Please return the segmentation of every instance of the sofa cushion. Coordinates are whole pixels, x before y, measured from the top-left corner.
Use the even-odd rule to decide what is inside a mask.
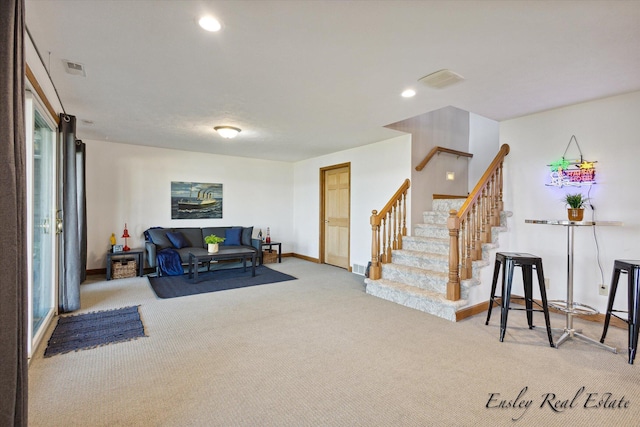
[[[226,229],[231,228],[227,226],[228,227],[204,227],[201,229],[201,233],[203,240],[203,242],[205,237],[213,234],[219,237],[224,238]]]
[[[238,246],[242,244],[242,239],[241,241],[242,233],[242,228],[230,228],[225,231],[225,238],[224,245],[227,246],[238,245]]]
[[[252,244],[252,239],[253,227],[246,227],[242,229],[241,243],[242,245],[251,246]]]
[[[170,229],[160,228],[155,229],[148,229],[148,233],[152,242],[158,247],[158,250],[166,248],[172,248],[173,246],[169,239],[167,238],[166,233],[170,231]]]
[[[171,231],[182,233],[188,243],[188,247],[194,247],[203,248],[204,244],[201,229],[196,227],[186,227],[184,228],[175,228]]]
[[[169,240],[177,250],[178,249],[185,247],[190,246],[184,236],[181,232],[167,232],[166,235]]]

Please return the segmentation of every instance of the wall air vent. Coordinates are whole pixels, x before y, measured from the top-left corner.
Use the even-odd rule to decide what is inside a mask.
[[[464,80],[464,77],[448,69],[444,69],[430,74],[418,80],[420,82],[430,87],[440,89],[458,82]]]
[[[64,67],[66,72],[73,75],[79,75],[84,77],[86,76],[85,69],[83,64],[65,60],[63,60]]]

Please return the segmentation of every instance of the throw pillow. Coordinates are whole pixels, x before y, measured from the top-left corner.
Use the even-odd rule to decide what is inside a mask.
[[[252,240],[253,227],[247,227],[242,229],[242,236],[241,241],[243,246],[244,245],[251,246],[252,242],[251,240]]]
[[[170,232],[170,230],[162,228],[153,228],[148,230],[149,237],[151,242],[152,242],[156,245],[158,250],[172,247],[172,244],[165,234],[168,232]]]
[[[189,244],[181,232],[167,232],[166,235],[167,237],[175,248],[178,249],[189,246]]]
[[[230,228],[225,231],[225,239],[224,244],[225,246],[236,245],[241,245],[241,240],[242,228]]]

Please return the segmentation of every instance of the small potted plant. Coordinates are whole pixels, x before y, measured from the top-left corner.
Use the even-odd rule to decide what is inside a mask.
[[[584,206],[588,199],[583,197],[582,193],[578,193],[574,194],[566,194],[563,200],[568,207],[568,219],[571,221],[582,221],[584,212]]]
[[[219,248],[218,244],[224,241],[225,239],[212,234],[205,237],[205,242],[208,246],[208,253],[217,253]]]

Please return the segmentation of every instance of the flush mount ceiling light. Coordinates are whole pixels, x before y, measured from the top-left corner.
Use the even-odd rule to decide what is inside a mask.
[[[401,96],[405,98],[410,98],[416,95],[416,94],[415,90],[411,89],[407,89],[401,93]]]
[[[420,82],[430,87],[440,89],[458,82],[464,80],[464,77],[448,69],[444,69],[430,74],[418,80]]]
[[[241,129],[235,127],[227,126],[217,126],[213,128],[224,138],[229,139],[235,138],[241,130]]]
[[[221,25],[219,21],[215,18],[211,16],[207,15],[208,16],[204,16],[199,19],[198,23],[201,27],[207,31],[213,32],[217,32],[221,29]]]

